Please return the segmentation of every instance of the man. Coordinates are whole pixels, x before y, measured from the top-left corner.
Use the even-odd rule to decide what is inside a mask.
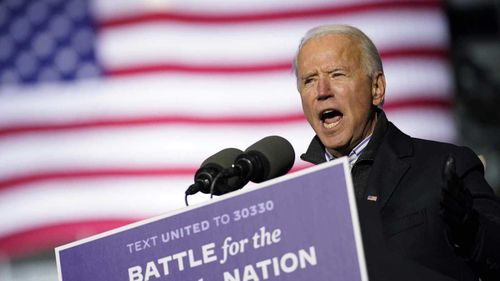
[[[389,250],[428,268],[458,280],[500,280],[500,204],[483,176],[483,166],[477,157],[470,149],[447,144],[411,138],[403,133],[390,123],[381,109],[385,95],[385,78],[381,61],[377,50],[369,38],[359,30],[351,26],[335,25],[315,28],[309,31],[301,42],[293,64],[305,116],[316,134],[307,151],[301,158],[306,161],[317,164],[344,156],[349,157],[357,201],[368,201],[376,204],[380,214],[386,245]]]

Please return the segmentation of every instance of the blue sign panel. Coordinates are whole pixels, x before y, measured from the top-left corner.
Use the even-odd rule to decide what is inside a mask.
[[[367,280],[367,276],[348,163],[346,158],[314,167],[267,182],[255,188],[238,191],[198,206],[188,207],[175,213],[150,219],[60,247],[56,249],[60,281],[92,280],[97,281],[148,281],[152,280],[213,281],[302,280]]]

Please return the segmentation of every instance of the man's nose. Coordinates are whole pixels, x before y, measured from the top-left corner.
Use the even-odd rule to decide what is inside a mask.
[[[320,100],[325,100],[330,98],[334,96],[333,95],[329,79],[327,78],[329,77],[323,77],[319,79],[317,86],[317,99]]]

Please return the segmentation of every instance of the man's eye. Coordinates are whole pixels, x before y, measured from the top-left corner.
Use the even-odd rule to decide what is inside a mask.
[[[344,76],[344,73],[339,72],[335,72],[331,74],[331,77],[337,77]]]
[[[313,82],[313,79],[311,78],[305,78],[303,83],[305,84],[303,85],[307,85]]]

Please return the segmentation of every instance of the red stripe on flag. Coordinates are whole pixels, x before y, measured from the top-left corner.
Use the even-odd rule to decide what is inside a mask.
[[[81,180],[82,179],[109,178],[152,177],[192,177],[198,169],[198,167],[192,168],[154,168],[146,169],[116,168],[112,169],[106,168],[95,168],[91,170],[87,169],[75,170],[63,170],[47,172],[32,173],[0,180],[0,191],[11,188],[28,184],[50,181]],[[301,164],[300,165],[296,165],[289,171],[292,173],[311,166],[306,164]]]
[[[300,164],[294,165],[288,173],[292,173],[311,167],[315,165],[307,162],[301,162]]]
[[[87,169],[75,170],[63,170],[48,172],[36,172],[19,176],[8,178],[4,180],[0,180],[0,191],[28,184],[50,181],[57,181],[80,180],[100,178],[114,178],[147,177],[193,177],[198,168],[198,167],[189,168],[152,168],[148,169],[118,168],[111,169],[107,168],[95,168],[91,170]],[[294,166],[290,172],[293,172],[301,170],[310,166],[310,165],[302,163]]]
[[[436,0],[421,1],[401,0],[394,0],[371,3],[359,3],[342,6],[337,5],[328,7],[321,7],[293,9],[286,10],[265,12],[243,13],[234,12],[229,14],[216,14],[198,13],[176,12],[154,12],[139,14],[128,15],[102,20],[98,23],[98,29],[111,28],[137,24],[156,22],[177,22],[197,24],[241,24],[266,21],[281,21],[285,20],[315,18],[323,16],[327,16],[344,15],[348,14],[379,10],[418,9],[432,9],[441,7],[441,2]]]
[[[129,224],[139,220],[140,219],[116,219],[114,220],[98,220],[71,222],[51,225],[45,225],[35,228],[19,232],[0,238],[0,252],[10,257],[20,256],[24,256],[53,248],[57,246],[78,240],[93,235]]]
[[[439,98],[435,98],[429,97],[427,98],[411,98],[393,101],[385,103],[383,107],[384,111],[390,111],[401,110],[411,108],[433,108],[450,109],[453,103],[451,99]]]
[[[305,120],[302,113],[292,113],[287,115],[265,116],[241,116],[219,117],[185,116],[158,116],[148,117],[118,118],[100,119],[81,121],[62,123],[64,122],[56,123],[40,124],[22,125],[0,128],[0,137],[28,133],[43,133],[47,132],[51,133],[59,131],[100,128],[107,127],[122,127],[143,126],[158,125],[181,124],[193,124],[198,126],[202,125],[209,126],[232,125],[254,125],[282,123],[300,122]]]
[[[292,66],[291,61],[275,63],[264,64],[227,65],[207,65],[185,64],[180,64],[162,63],[150,65],[143,65],[123,67],[116,67],[105,70],[105,75],[115,77],[147,74],[154,73],[184,73],[210,75],[227,74],[233,74],[238,75],[242,74],[287,71],[291,71]],[[412,49],[398,49],[381,51],[380,54],[383,60],[396,59],[409,59],[414,58],[437,59],[446,59],[448,54],[445,48],[414,48]]]
[[[191,124],[209,126],[236,125],[250,125],[277,124],[301,122],[306,122],[302,112],[285,115],[271,116],[215,117],[187,116],[166,116],[118,118],[103,119],[103,120],[98,119],[74,122],[19,125],[0,128],[0,138],[15,135],[30,133],[46,133],[63,132],[71,130],[92,129],[111,127],[129,127],[159,125],[184,124]],[[386,111],[425,107],[430,108],[440,108],[449,109],[453,103],[449,99],[443,98],[430,98],[419,98],[405,99],[397,101],[389,101],[383,106]]]
[[[124,76],[153,73],[172,73],[170,72],[201,74],[206,75],[229,74],[234,74],[236,75],[248,73],[257,73],[268,72],[285,71],[291,69],[291,62],[285,62],[283,63],[266,64],[256,65],[251,65],[247,64],[243,65],[230,65],[226,66],[218,65],[172,64],[163,64],[145,65],[115,68],[105,71],[105,75],[110,76]]]
[[[28,184],[50,181],[75,180],[93,178],[107,178],[140,177],[170,177],[181,176],[188,177],[193,176],[198,168],[196,167],[186,167],[184,168],[153,168],[147,169],[135,168],[102,168],[54,171],[48,172],[34,172],[32,173],[0,180],[0,190]]]
[[[426,47],[420,47],[416,48],[406,48],[387,50],[379,50],[382,60],[397,59],[409,59],[416,58],[433,59],[437,59],[441,60],[448,59],[448,51],[446,48],[442,48],[434,47],[436,48]]]

